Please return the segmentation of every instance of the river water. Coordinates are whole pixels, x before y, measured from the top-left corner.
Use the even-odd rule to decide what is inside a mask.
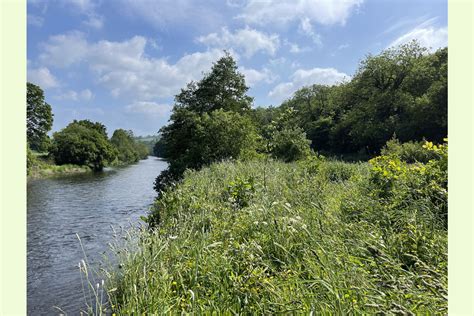
[[[115,227],[126,227],[139,224],[141,215],[146,215],[156,195],[153,189],[153,182],[157,175],[168,166],[156,157],[150,157],[133,165],[120,168],[107,169],[100,173],[76,175],[45,179],[32,180],[28,182],[27,193],[27,299],[29,315],[57,315],[61,312],[53,306],[58,306],[69,315],[77,315],[86,307],[78,264],[84,257],[81,246],[76,234],[80,236],[87,256],[92,265],[98,267],[103,255],[108,249],[108,243],[113,241],[111,224]]]

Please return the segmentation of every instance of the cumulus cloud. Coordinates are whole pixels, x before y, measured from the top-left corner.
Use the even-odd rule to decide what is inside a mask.
[[[93,93],[88,89],[84,89],[83,91],[77,92],[73,90],[68,90],[53,97],[58,100],[81,101],[88,101],[92,99],[93,97]]]
[[[247,28],[237,30],[233,33],[226,28],[223,28],[220,33],[212,33],[205,36],[201,36],[196,39],[197,42],[205,44],[211,47],[224,48],[233,49],[237,51],[243,52],[244,56],[248,58],[260,51],[265,52],[270,55],[274,55],[280,44],[279,36],[275,34],[268,35],[262,32],[246,27]]]
[[[278,77],[267,68],[263,68],[262,70],[258,70],[250,68],[240,67],[239,70],[243,75],[244,73],[246,83],[249,87],[253,87],[259,83],[261,82],[270,83],[274,82],[277,78]]]
[[[167,117],[171,111],[172,106],[165,104],[159,104],[155,102],[145,101],[140,101],[127,105],[125,108],[126,112],[131,113],[136,113],[150,115],[163,117]]]
[[[304,34],[308,36],[312,39],[314,43],[318,45],[322,45],[321,36],[314,31],[313,27],[309,18],[305,17],[301,19],[299,27],[299,31]]]
[[[28,81],[37,85],[44,89],[54,88],[59,86],[59,84],[57,80],[52,74],[47,67],[41,67],[39,68],[35,68],[31,69],[29,68],[27,72],[27,77]]]
[[[314,84],[333,85],[351,78],[348,75],[333,68],[314,68],[309,70],[301,69],[296,70],[290,78],[291,82],[280,83],[271,90],[268,95],[275,100],[280,102],[290,97],[297,90],[305,86]]]
[[[107,88],[114,97],[126,96],[143,100],[148,100],[158,97],[169,97],[175,94],[189,81],[199,79],[204,71],[208,71],[214,62],[224,55],[220,49],[213,49],[203,52],[197,52],[185,55],[174,64],[163,58],[156,58],[150,57],[145,54],[147,39],[140,36],[135,36],[127,40],[119,42],[106,41],[88,42],[82,33],[73,32],[71,33],[54,36],[41,46],[42,52],[38,59],[45,65],[62,68],[78,65],[86,66],[95,76],[97,82]]]
[[[433,51],[439,48],[447,46],[448,42],[448,32],[447,27],[436,28],[433,26],[429,26],[427,27],[417,27],[395,39],[392,43],[390,43],[389,47],[393,46],[397,46],[402,44],[407,43],[413,40],[417,40],[420,44],[422,46],[429,48]]]
[[[83,24],[89,27],[96,29],[100,29],[102,28],[104,23],[104,19],[102,16],[96,15],[89,15],[88,19],[84,21],[83,20]]]
[[[326,25],[339,24],[344,25],[346,21],[355,8],[362,4],[363,0],[281,0],[276,2],[256,0],[250,0],[245,7],[242,14],[237,17],[248,23],[260,25],[271,24],[286,24],[292,21],[301,19],[305,17],[315,22]]]

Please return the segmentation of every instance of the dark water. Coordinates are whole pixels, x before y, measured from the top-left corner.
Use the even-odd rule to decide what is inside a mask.
[[[28,183],[27,194],[27,224],[28,228],[27,243],[27,298],[29,315],[56,315],[60,312],[52,306],[58,306],[69,315],[79,315],[79,311],[86,307],[78,264],[84,257],[76,233],[80,236],[87,255],[93,265],[98,265],[112,240],[112,232],[111,225],[124,227],[139,223],[141,216],[146,214],[156,194],[153,188],[154,179],[166,167],[166,163],[154,157],[149,158],[127,167],[108,170],[97,174],[77,175],[57,178],[33,180]]]

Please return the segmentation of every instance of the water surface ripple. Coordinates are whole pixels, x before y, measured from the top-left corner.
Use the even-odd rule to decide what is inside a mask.
[[[58,306],[70,315],[78,315],[80,310],[85,307],[78,264],[83,257],[82,251],[76,233],[81,237],[87,255],[92,264],[98,264],[104,252],[108,250],[107,244],[112,241],[112,233],[111,224],[115,227],[124,227],[139,222],[140,216],[145,215],[151,205],[156,194],[153,188],[153,181],[159,173],[166,168],[166,163],[155,157],[150,157],[133,165],[121,168],[107,169],[100,173],[69,176],[29,181],[27,189],[27,299],[29,315],[54,315],[60,312],[52,306]]]

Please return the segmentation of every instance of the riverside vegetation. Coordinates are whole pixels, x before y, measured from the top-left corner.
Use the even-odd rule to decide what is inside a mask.
[[[28,142],[27,153],[27,173],[30,178],[42,177],[51,175],[102,170],[106,166],[116,166],[134,163],[141,159],[146,159],[150,153],[148,146],[136,140],[132,132],[121,129],[115,130],[111,138],[108,138],[105,126],[99,122],[93,122],[89,120],[75,120],[59,132],[55,132],[51,139],[47,134],[51,129],[53,121],[51,106],[44,101],[44,92],[40,87],[27,82],[27,138]]]
[[[247,95],[248,88],[231,55],[227,52],[200,81],[190,83],[177,94],[169,124],[161,128],[158,142],[153,149],[168,161],[168,168],[157,177],[155,187],[158,195],[149,215],[145,219],[146,227],[126,232],[124,244],[121,240],[111,246],[117,255],[118,264],[103,272],[109,303],[99,302],[91,313],[113,313],[121,315],[148,313],[270,314],[275,313],[340,314],[447,314],[447,47],[433,53],[413,42],[365,58],[351,80],[333,86],[313,85],[302,88],[278,107],[252,108],[253,99]]]

